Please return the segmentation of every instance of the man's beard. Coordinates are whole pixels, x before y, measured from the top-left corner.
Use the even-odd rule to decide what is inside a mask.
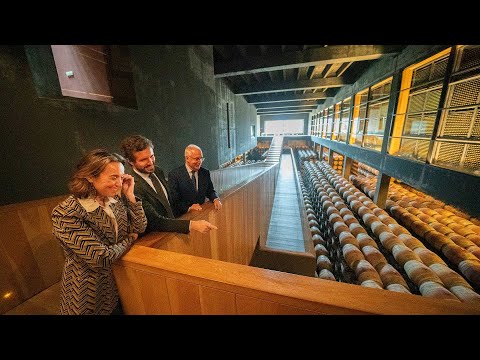
[[[155,167],[154,163],[152,166],[152,170],[147,170],[147,167],[141,168],[143,169],[137,169],[142,173],[147,174],[149,175],[153,173],[154,173]]]

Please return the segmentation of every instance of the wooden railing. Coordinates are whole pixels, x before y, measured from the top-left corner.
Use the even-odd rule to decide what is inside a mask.
[[[401,314],[480,314],[480,308],[455,301],[433,299],[420,296],[364,287],[253,267],[135,245],[113,269],[118,284],[123,307],[127,314],[252,314]]]
[[[249,176],[250,182],[243,182],[227,191],[222,193],[221,197],[223,206],[221,210],[216,211],[212,203],[208,202],[202,205],[202,211],[186,213],[181,219],[206,220],[217,226],[219,230],[213,230],[206,234],[202,234],[198,232],[192,232],[188,234],[159,232],[154,232],[146,235],[137,240],[136,244],[175,252],[248,265],[251,259],[259,237],[266,237],[273,202],[275,178],[278,168],[278,164],[270,167],[262,167],[263,173]],[[231,169],[238,170],[239,166]]]
[[[222,194],[222,198],[226,192],[234,188],[238,188],[240,184],[245,183],[249,181],[256,176],[265,171],[265,167],[271,166],[271,164],[267,164],[263,162],[258,163],[214,170],[210,172],[211,176],[212,182],[217,193]]]

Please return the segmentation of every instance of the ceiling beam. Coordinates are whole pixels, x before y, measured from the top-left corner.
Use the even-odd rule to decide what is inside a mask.
[[[293,113],[291,114],[285,114],[287,115],[281,114],[261,115],[260,116],[263,121],[267,121],[272,120],[272,121],[279,120],[291,120],[308,119],[309,115],[308,113],[303,113],[297,114]]]
[[[315,106],[315,107],[321,104],[321,102],[317,101],[300,101],[294,102],[290,101],[286,101],[284,102],[272,102],[264,103],[256,105],[257,110],[261,109],[276,108],[288,107],[297,106]]]
[[[348,67],[353,64],[351,63],[345,63],[341,65],[337,72],[337,76],[341,76],[348,68]]]
[[[216,78],[248,74],[258,72],[273,71],[294,68],[338,63],[372,60],[385,56],[392,56],[398,54],[397,46],[393,45],[338,45],[318,48],[311,48],[301,51],[286,52],[276,56],[258,56],[246,57],[242,59],[235,59],[232,61],[219,62],[215,63],[214,73]]]
[[[292,101],[313,100],[324,100],[330,97],[328,91],[326,92],[321,92],[302,94],[288,93],[290,94],[276,94],[272,93],[263,95],[255,95],[245,96],[246,101],[251,104],[256,104],[276,102]]]
[[[290,91],[312,89],[324,87],[330,88],[331,87],[341,87],[349,84],[345,82],[343,78],[332,77],[330,78],[323,78],[307,80],[286,81],[282,82],[264,83],[240,86],[232,91],[237,95],[247,95],[263,93],[268,93],[286,91]]]
[[[307,111],[303,110],[299,111],[293,111],[289,110],[291,111],[279,112],[274,112],[276,111],[261,113],[257,114],[259,115],[277,115],[294,114],[309,114],[313,111]]]
[[[261,109],[257,109],[257,114],[261,114],[271,112],[283,112],[281,113],[288,111],[313,111],[317,109],[317,107],[315,106],[305,106],[297,107],[294,106],[290,107],[275,108]]]

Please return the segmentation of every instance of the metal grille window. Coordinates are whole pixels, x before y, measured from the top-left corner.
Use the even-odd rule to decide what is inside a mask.
[[[402,76],[402,88],[399,95],[399,99],[389,146],[389,153],[393,155],[405,157],[419,161],[426,161],[433,133],[436,118],[439,107],[443,83],[446,73],[448,59],[451,49],[446,49],[440,53],[419,63],[405,69]]]
[[[355,95],[354,115],[352,118],[352,122],[350,139],[350,143],[355,145],[362,146],[367,106],[368,94],[368,88]]]
[[[332,138],[333,124],[334,112],[334,108],[335,107],[331,106],[327,109],[326,128],[325,137],[326,139],[330,139]]]
[[[354,144],[363,147],[375,150],[380,151],[382,146],[391,87],[392,78],[391,77],[356,94],[355,99],[354,114],[352,121],[350,140],[350,144]]]
[[[386,120],[390,95],[392,77],[371,88],[369,96],[369,103],[366,120],[364,137],[363,146],[375,150],[380,151],[382,146]]]
[[[346,142],[347,136],[349,118],[350,118],[351,97],[348,98],[342,101],[341,110],[341,118],[339,134],[338,140],[342,142]]]
[[[480,175],[480,45],[473,46],[458,46],[453,69],[448,86],[445,105],[442,111],[438,133],[434,145],[431,163],[437,165],[451,168]]]
[[[318,117],[317,114],[313,114],[311,118],[310,130],[310,134],[314,136],[317,136],[318,121]]]
[[[334,140],[338,140],[340,126],[341,116],[341,102],[335,104],[334,110],[335,108],[334,117],[333,127],[332,138],[330,139]]]
[[[326,137],[327,121],[328,109],[324,109],[322,112],[321,129],[321,137],[324,138]]]

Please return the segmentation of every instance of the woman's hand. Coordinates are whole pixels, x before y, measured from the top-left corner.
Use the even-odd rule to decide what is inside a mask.
[[[135,203],[136,202],[134,194],[134,188],[135,182],[133,176],[132,176],[128,174],[124,174],[122,180],[123,180],[122,185],[122,190],[125,195],[127,198],[131,203]]]

